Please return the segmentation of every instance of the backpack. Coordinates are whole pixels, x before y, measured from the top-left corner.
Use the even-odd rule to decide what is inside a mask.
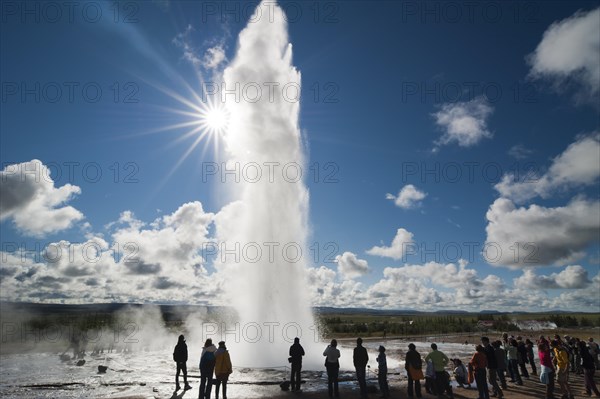
[[[206,351],[204,355],[201,357],[199,366],[202,374],[206,373],[207,374],[212,374],[214,370],[215,366],[216,360],[214,353],[210,351]]]

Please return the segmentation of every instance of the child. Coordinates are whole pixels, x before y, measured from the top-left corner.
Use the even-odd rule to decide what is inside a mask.
[[[444,371],[444,372],[446,376],[446,380],[447,384],[445,388],[445,392],[447,393],[449,399],[454,399],[451,382],[450,374],[446,371]],[[443,391],[442,394],[444,393]]]
[[[435,388],[435,373],[433,363],[432,361],[428,361],[426,365],[425,380],[425,389],[428,394],[436,395]]]

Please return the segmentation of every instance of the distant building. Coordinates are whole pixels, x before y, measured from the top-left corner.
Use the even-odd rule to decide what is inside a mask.
[[[557,325],[554,323],[549,321],[529,320],[519,320],[514,322],[520,329],[525,331],[529,330],[529,331],[552,330],[557,329]]]

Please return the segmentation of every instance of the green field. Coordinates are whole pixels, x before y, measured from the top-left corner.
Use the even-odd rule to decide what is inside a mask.
[[[533,320],[554,322],[560,330],[589,330],[600,329],[600,315],[587,313],[550,314],[546,313],[508,314],[497,314],[455,313],[451,314],[435,313],[420,313],[405,315],[353,314],[328,314],[318,316],[324,336],[353,337],[358,335],[367,336],[399,336],[411,336],[478,333],[488,331],[509,331],[516,332],[521,331],[515,323],[522,320]],[[491,327],[485,327],[478,325],[478,321],[489,321],[494,323]]]

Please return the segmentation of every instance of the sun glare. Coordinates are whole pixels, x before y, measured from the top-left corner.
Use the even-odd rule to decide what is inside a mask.
[[[191,98],[188,98],[167,87],[151,81],[151,85],[179,103],[182,107],[159,107],[167,113],[182,116],[180,122],[151,129],[138,134],[169,133],[177,134],[167,145],[175,145],[189,139],[193,141],[187,145],[186,150],[164,178],[161,186],[193,152],[203,141],[204,145],[202,154],[212,145],[214,155],[218,157],[220,152],[219,147],[229,127],[230,121],[230,113],[224,102],[216,96],[201,95],[184,82]]]
[[[213,133],[222,134],[226,130],[228,123],[228,114],[224,106],[216,106],[214,105],[209,107],[200,115],[200,119],[203,125],[209,130]]]

